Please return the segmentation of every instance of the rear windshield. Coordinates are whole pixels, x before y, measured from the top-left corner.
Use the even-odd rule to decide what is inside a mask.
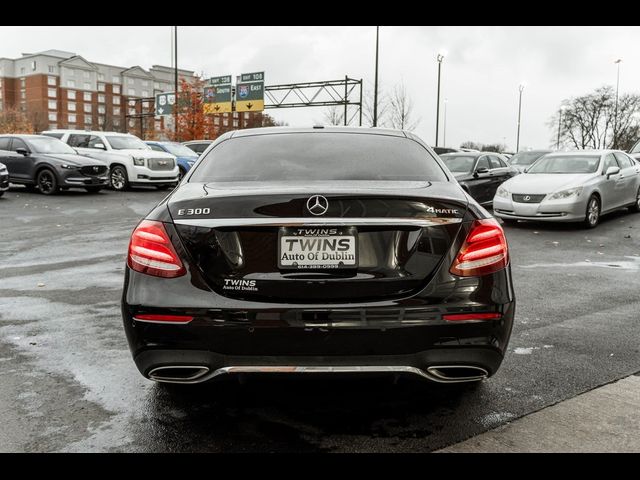
[[[285,134],[272,134],[233,138],[222,142],[208,152],[189,181],[198,182],[291,181],[360,180],[381,180],[410,181],[415,180],[448,181],[444,171],[427,150],[415,141],[402,137],[368,134],[328,133],[289,133]]]
[[[533,164],[538,158],[550,152],[522,152],[518,153],[511,157],[510,162],[513,165],[527,166]]]

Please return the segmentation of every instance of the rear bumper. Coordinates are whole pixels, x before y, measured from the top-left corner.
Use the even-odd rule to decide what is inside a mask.
[[[60,186],[67,187],[107,187],[109,182],[107,174],[103,176],[95,177],[91,177],[79,175],[69,175],[65,177],[61,178]]]
[[[156,170],[140,166],[131,166],[127,168],[129,184],[143,184],[174,183],[178,181],[179,173],[178,165],[169,170]]]

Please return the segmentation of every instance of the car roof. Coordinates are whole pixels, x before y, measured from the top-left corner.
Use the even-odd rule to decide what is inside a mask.
[[[52,137],[46,135],[38,134],[14,134],[8,133],[10,134],[0,134],[0,137],[15,137],[24,139],[35,138],[46,138],[51,139]]]
[[[502,154],[495,152],[485,151],[479,152],[475,151],[467,152],[463,151],[459,151],[457,152],[451,152],[445,153],[440,155],[440,157],[459,156],[465,156],[478,157],[482,155],[488,154],[493,155],[502,155]]]
[[[586,150],[569,151],[565,152],[559,151],[550,153],[549,156],[582,156],[586,154],[599,155],[604,155],[610,153],[626,153],[622,151],[614,149],[584,149]]]
[[[332,126],[316,126],[314,127],[266,127],[237,130],[231,132],[230,138],[260,135],[297,133],[312,133],[316,134],[329,133],[343,133],[362,134],[383,135],[401,137],[408,136],[401,130],[390,129],[374,127],[354,127]]]
[[[94,134],[92,135],[98,134],[119,135],[134,136],[133,134],[127,133],[118,132],[110,131],[96,131],[90,130],[68,129],[54,129],[50,130],[45,130],[41,133],[71,133]]]
[[[214,142],[214,140],[208,139],[202,139],[200,140],[195,140],[185,141],[181,143],[187,145],[185,144],[198,143],[210,143]]]

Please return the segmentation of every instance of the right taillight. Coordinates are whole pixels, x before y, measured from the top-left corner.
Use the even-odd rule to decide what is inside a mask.
[[[172,278],[184,275],[186,271],[162,223],[157,221],[143,220],[136,228],[132,234],[129,246],[128,257],[128,266],[135,271],[154,276]]]
[[[450,269],[451,274],[462,276],[483,276],[504,269],[508,263],[508,245],[502,227],[495,219],[474,220],[471,228]]]

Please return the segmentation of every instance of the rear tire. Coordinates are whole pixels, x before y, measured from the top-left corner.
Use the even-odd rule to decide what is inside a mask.
[[[85,187],[85,190],[90,193],[98,193],[104,188],[102,187]]]
[[[59,189],[58,183],[55,174],[49,168],[45,168],[38,173],[37,178],[37,184],[41,194],[47,195],[51,195],[57,193]]]
[[[636,200],[635,204],[630,207],[629,210],[632,212],[636,213],[640,212],[640,187],[639,187],[636,198]]]
[[[129,185],[127,173],[125,168],[121,166],[117,165],[111,169],[109,178],[110,182],[111,188],[117,191],[124,191],[128,189]]]
[[[595,195],[591,195],[587,203],[587,206],[585,214],[585,219],[583,223],[584,227],[589,229],[594,228],[599,224],[600,217],[601,211],[601,206],[599,198]]]

